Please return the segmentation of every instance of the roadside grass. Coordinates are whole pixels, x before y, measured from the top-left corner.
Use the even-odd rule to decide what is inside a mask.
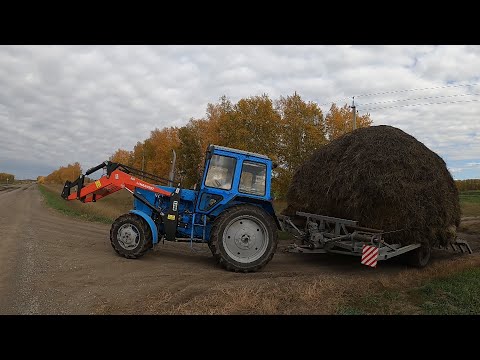
[[[45,199],[48,206],[66,215],[84,219],[88,221],[92,221],[110,224],[120,215],[128,212],[132,207],[132,196],[124,191],[120,191],[110,196],[95,203],[83,203],[79,201],[67,201],[60,197],[63,185],[45,185],[39,184],[39,189]]]
[[[465,315],[480,314],[480,257],[476,256],[465,259],[463,262],[449,262],[428,268],[427,273],[415,280],[418,275],[414,272],[409,274],[410,281],[400,281],[397,285],[380,283],[370,288],[370,293],[353,297],[347,303],[340,307],[338,314],[357,315],[452,315]]]
[[[245,314],[268,315],[314,315],[397,315],[438,314],[480,314],[480,256],[461,256],[445,262],[435,263],[424,269],[406,269],[393,276],[389,274],[381,274],[374,276],[352,275],[299,275],[289,278],[282,277],[276,278],[252,279],[248,277],[240,278],[233,282],[219,282],[207,290],[202,290],[195,296],[186,298],[183,291],[172,292],[165,289],[155,288],[143,298],[142,302],[134,301],[127,303],[103,306],[96,311],[102,314],[123,314],[127,313],[144,314],[217,315],[240,315]]]

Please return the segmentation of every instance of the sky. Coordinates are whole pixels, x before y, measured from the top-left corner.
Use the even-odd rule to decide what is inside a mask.
[[[288,46],[244,45],[124,46],[71,46],[0,46],[0,172],[12,173],[19,179],[35,179],[40,175],[47,175],[59,167],[78,161],[85,170],[109,158],[118,148],[132,150],[137,141],[144,141],[155,128],[185,125],[191,118],[203,118],[208,103],[216,103],[223,94],[235,102],[242,98],[266,93],[273,99],[298,93],[304,100],[319,103],[325,115],[333,101],[338,105],[351,104],[354,95],[359,114],[369,113],[374,125],[393,125],[412,135],[441,156],[456,179],[480,178],[480,46],[453,45],[449,46],[370,46],[360,45]]]

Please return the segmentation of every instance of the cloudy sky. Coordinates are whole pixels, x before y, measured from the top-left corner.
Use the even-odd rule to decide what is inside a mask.
[[[79,161],[84,170],[105,160],[118,148],[131,150],[136,142],[147,138],[151,130],[168,126],[182,126],[192,117],[199,118],[205,115],[206,104],[216,102],[223,94],[235,102],[241,98],[266,93],[273,99],[298,92],[305,100],[317,102],[326,113],[332,101],[342,105],[355,96],[359,113],[369,112],[375,125],[386,124],[398,127],[412,135],[443,157],[455,178],[480,178],[480,46],[255,46],[0,46],[0,172],[14,173],[20,179],[46,175],[60,166]]]

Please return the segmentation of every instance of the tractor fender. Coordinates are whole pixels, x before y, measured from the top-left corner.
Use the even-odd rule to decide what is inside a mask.
[[[262,208],[268,213],[272,216],[277,226],[277,229],[280,230],[282,229],[278,219],[275,212],[272,202],[261,199],[257,199],[248,197],[236,196],[231,203],[231,206],[240,204],[245,203],[258,206]]]
[[[146,221],[150,228],[152,233],[152,243],[154,244],[158,243],[158,231],[156,226],[151,217],[145,213],[141,211],[137,210],[130,210],[130,214],[131,213],[135,214],[141,217]]]

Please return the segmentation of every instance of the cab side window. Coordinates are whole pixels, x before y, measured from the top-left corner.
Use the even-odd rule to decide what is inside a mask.
[[[255,162],[249,161],[243,161],[242,169],[239,187],[239,192],[255,195],[261,196],[265,196],[266,186],[266,165],[262,163]]]

